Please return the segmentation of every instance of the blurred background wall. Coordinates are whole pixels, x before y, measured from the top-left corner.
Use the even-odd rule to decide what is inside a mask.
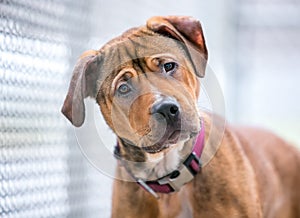
[[[84,50],[100,48],[105,42],[131,27],[143,25],[150,16],[159,15],[190,15],[200,20],[203,26],[209,52],[209,65],[218,78],[223,91],[226,107],[224,112],[229,123],[260,126],[272,130],[294,144],[300,144],[300,88],[298,84],[300,80],[300,2],[296,0],[253,0],[205,1],[191,0],[174,2],[169,0],[155,1],[138,0],[118,1],[91,0],[83,1],[59,0],[49,1],[1,0],[0,5],[0,217],[73,217],[109,217],[110,211],[112,179],[95,168],[85,157],[77,143],[76,132],[59,112],[64,99],[73,67],[77,58]],[[105,144],[113,148],[115,139],[108,128],[101,119],[98,126]],[[87,111],[93,113],[94,102],[87,101]]]

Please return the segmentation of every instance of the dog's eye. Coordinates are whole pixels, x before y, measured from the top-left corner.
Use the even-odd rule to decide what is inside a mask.
[[[167,71],[167,73],[174,70],[177,65],[175,64],[177,63],[172,62],[168,62],[169,63],[165,63],[163,66],[163,67],[166,73]]]
[[[126,94],[131,91],[130,87],[126,84],[125,83],[121,85],[120,85],[118,89],[118,92],[121,94]]]

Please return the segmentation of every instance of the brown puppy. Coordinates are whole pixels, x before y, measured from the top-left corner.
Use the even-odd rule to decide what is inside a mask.
[[[62,111],[75,126],[81,126],[84,121],[84,98],[89,96],[95,98],[107,123],[118,137],[118,145],[116,149],[116,155],[120,160],[117,168],[113,194],[112,217],[223,217],[270,217],[300,217],[300,173],[300,155],[298,151],[279,138],[263,130],[228,127],[222,128],[222,119],[218,119],[217,124],[212,124],[212,117],[197,110],[197,100],[200,88],[198,77],[204,77],[207,58],[207,51],[200,23],[191,17],[169,17],[154,17],[148,20],[147,25],[132,29],[108,43],[98,51],[89,51],[83,54],[77,63]],[[215,132],[223,134],[219,147]],[[203,163],[202,170],[198,172],[201,165],[197,160],[200,155]],[[162,192],[165,180],[169,189]],[[205,141],[201,138],[205,130]],[[191,156],[193,160],[186,164]],[[150,186],[152,180],[156,185]],[[201,150],[204,145],[206,150]],[[139,184],[131,181],[136,180]]]

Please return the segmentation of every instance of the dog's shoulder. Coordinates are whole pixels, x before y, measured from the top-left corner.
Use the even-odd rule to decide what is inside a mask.
[[[274,199],[282,200],[281,196],[285,196],[288,200],[292,195],[300,196],[300,192],[297,187],[300,180],[299,170],[300,168],[300,153],[299,149],[289,143],[268,130],[249,127],[240,127],[236,128],[233,128],[234,134],[236,134],[241,145],[241,147],[244,151],[252,166],[256,175],[256,179],[259,181],[260,187],[260,193],[266,193],[261,195],[263,200]],[[298,194],[292,193],[294,192],[298,192]]]

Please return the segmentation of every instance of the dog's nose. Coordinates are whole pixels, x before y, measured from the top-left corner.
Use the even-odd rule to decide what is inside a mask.
[[[163,116],[166,120],[168,124],[172,124],[178,120],[180,112],[178,103],[174,101],[169,100],[165,100],[157,103],[153,105],[152,110],[151,109],[152,114],[159,114]]]

